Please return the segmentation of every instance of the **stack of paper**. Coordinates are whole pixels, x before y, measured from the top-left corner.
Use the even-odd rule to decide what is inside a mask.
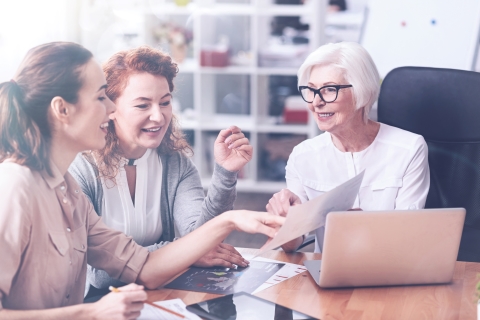
[[[261,257],[256,257],[251,260],[252,255],[244,255],[244,259],[250,260],[266,262],[273,263],[284,263],[285,265],[278,271],[266,281],[251,294],[257,293],[270,287],[282,282],[299,274],[307,270],[303,265],[299,265],[276,260],[269,259]]]

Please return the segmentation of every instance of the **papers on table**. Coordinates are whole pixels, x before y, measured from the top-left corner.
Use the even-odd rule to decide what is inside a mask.
[[[299,274],[307,270],[304,266],[266,258],[258,257],[251,259],[253,255],[244,255],[244,258],[248,260],[252,260],[260,262],[279,264],[283,264],[285,265],[255,290],[253,294],[257,293],[279,283]],[[162,306],[184,316],[186,320],[202,320],[198,316],[188,311],[184,302],[180,299],[171,299],[173,300],[159,301],[155,302],[155,304]],[[163,311],[147,304],[145,304],[138,319],[143,320],[157,319],[166,320],[178,320],[179,317],[165,311]]]
[[[183,315],[185,320],[201,320],[201,318],[194,314],[188,311],[185,304],[182,300],[177,298],[177,299],[168,300],[155,302],[155,304],[162,306],[175,312]],[[141,314],[138,320],[150,320],[154,319],[167,320],[179,320],[180,318],[175,315],[146,304],[144,304],[144,308],[142,309]]]
[[[230,294],[243,291],[249,293],[254,291],[279,270],[284,266],[284,262],[275,263],[256,261],[251,261],[248,267],[235,269],[219,267],[208,268],[192,267],[164,287],[166,288],[220,294]]]
[[[260,257],[256,257],[252,259],[253,255],[243,255],[244,259],[250,260],[266,262],[273,263],[284,263],[285,265],[267,280],[251,294],[257,293],[270,287],[282,282],[303,272],[307,270],[303,265],[299,265],[271,259]]]
[[[330,191],[300,205],[290,206],[285,222],[273,239],[262,247],[255,256],[257,256],[267,251],[278,247],[309,232],[325,225],[326,217],[329,212],[336,211],[345,211],[351,209],[358,194],[360,186],[362,182],[365,170],[361,173]]]

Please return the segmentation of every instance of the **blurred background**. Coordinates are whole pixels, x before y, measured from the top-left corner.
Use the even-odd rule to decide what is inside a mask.
[[[307,55],[320,45],[331,42],[353,41],[362,43],[375,60],[382,77],[396,66],[413,65],[479,70],[477,62],[480,18],[479,0],[459,0],[455,2],[444,0],[89,0],[0,0],[0,82],[11,79],[28,49],[39,44],[52,41],[71,41],[79,43],[92,51],[98,61],[102,63],[117,51],[146,44],[167,51],[179,65],[180,72],[175,82],[174,109],[195,153],[193,159],[200,173],[203,185],[208,188],[213,168],[213,143],[219,131],[235,123],[245,132],[254,148],[254,158],[239,174],[237,208],[263,210],[272,194],[285,187],[285,165],[292,148],[302,141],[320,134],[297,90],[296,71]],[[264,239],[252,237],[244,238],[234,234],[228,238],[232,244],[247,247],[255,247]],[[371,115],[375,120],[377,111],[374,107]]]

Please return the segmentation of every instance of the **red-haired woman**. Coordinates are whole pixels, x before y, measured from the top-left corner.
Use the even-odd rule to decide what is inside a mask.
[[[84,192],[91,200],[97,212],[107,225],[128,235],[151,252],[175,239],[175,228],[180,236],[184,236],[223,212],[232,209],[236,194],[237,172],[252,158],[252,146],[238,127],[233,126],[220,132],[214,146],[214,153],[216,162],[209,190],[205,198],[198,171],[188,156],[191,151],[172,112],[172,94],[174,87],[173,81],[178,71],[177,66],[168,55],[159,50],[145,46],[120,52],[111,57],[103,67],[108,86],[106,94],[116,104],[117,110],[110,115],[106,146],[99,151],[81,154],[77,157],[69,170],[79,183]],[[230,245],[221,244],[196,262],[196,266],[220,266],[231,267],[235,265],[245,266],[249,263]],[[105,292],[110,285],[122,285],[111,279],[105,271],[89,267],[87,281],[102,292],[92,289],[91,294]]]
[[[106,270],[113,277],[127,283],[135,282],[150,288],[158,287],[206,254],[235,229],[251,233],[260,232],[272,237],[283,219],[269,214],[244,211],[229,211],[213,219],[184,237],[151,253],[121,232],[107,227],[95,212],[92,205],[67,170],[76,155],[83,151],[104,148],[109,118],[115,107],[105,94],[106,80],[100,66],[93,60],[90,52],[79,45],[71,43],[51,43],[32,48],[12,81],[0,83],[0,246],[1,250],[0,269],[0,319],[137,319],[147,296],[142,286],[133,284],[120,288],[121,292],[109,294],[96,303],[82,305],[87,264]]]

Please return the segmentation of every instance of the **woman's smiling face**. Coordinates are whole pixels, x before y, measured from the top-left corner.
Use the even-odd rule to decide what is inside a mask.
[[[70,136],[72,143],[78,151],[95,150],[103,148],[106,142],[107,129],[109,116],[115,110],[115,106],[105,94],[106,82],[103,72],[100,66],[94,59],[91,59],[84,67],[82,72],[83,76],[83,84],[78,93],[78,100],[75,104],[74,113],[72,124],[65,133],[66,136]]]
[[[312,103],[308,103],[308,107],[312,114],[318,126],[321,131],[326,131],[335,133],[349,126],[354,118],[361,115],[361,110],[356,110],[352,87],[339,89],[337,98],[334,102],[326,103],[317,95]],[[325,65],[320,65],[312,68],[309,80],[307,86],[317,89],[323,86],[330,85],[347,85],[344,75],[340,69],[333,66]]]
[[[127,85],[121,94],[115,102],[117,109],[110,117],[114,122],[116,134],[119,140],[121,148],[127,158],[139,158],[145,153],[146,149],[152,149],[156,148],[161,144],[172,118],[171,94],[166,77],[158,76],[144,72],[133,74],[129,77]]]

